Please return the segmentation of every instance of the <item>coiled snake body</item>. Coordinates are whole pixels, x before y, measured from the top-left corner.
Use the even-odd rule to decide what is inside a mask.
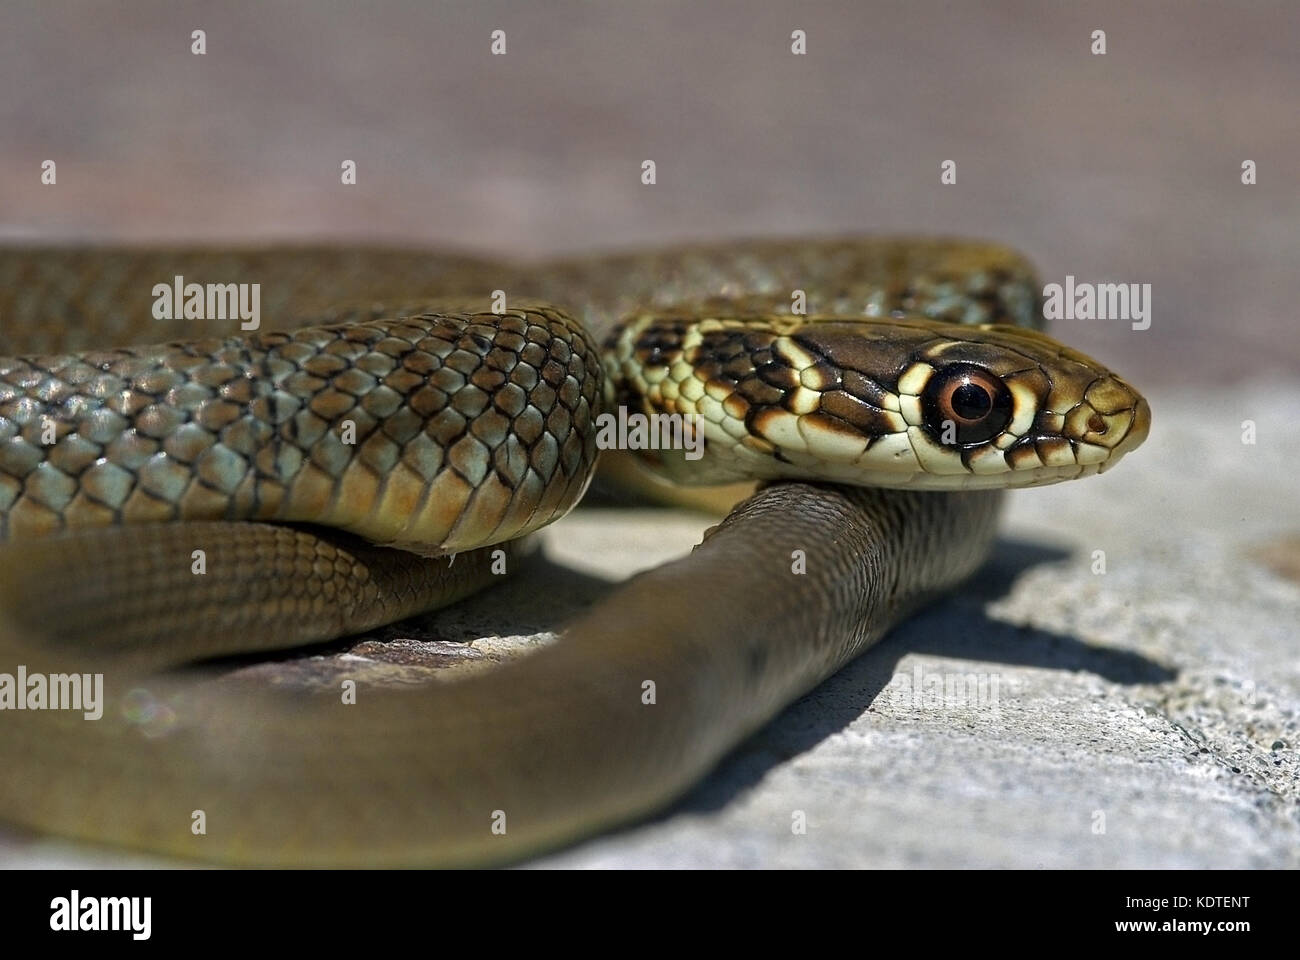
[[[103,672],[107,702],[101,720],[58,710],[0,710],[0,818],[42,830],[190,857],[263,864],[469,864],[513,859],[655,810],[680,794],[741,739],[880,637],[902,615],[966,577],[988,553],[1001,487],[1048,483],[1105,470],[1146,436],[1150,412],[1137,392],[1098,364],[1038,333],[1036,283],[1026,262],[1004,248],[948,241],[852,239],[731,244],[523,267],[392,250],[138,251],[0,250],[0,323],[16,359],[0,359],[0,672]],[[494,545],[511,552],[582,497],[597,459],[596,415],[621,405],[648,414],[699,414],[706,442],[700,462],[655,450],[656,468],[686,482],[772,481],[731,513],[689,557],[637,577],[571,625],[559,643],[486,674],[415,690],[361,691],[354,706],[336,695],[207,682],[159,668],[232,651],[275,649],[358,632],[456,600],[490,581]],[[153,320],[153,289],[177,276],[190,283],[260,283],[263,330],[241,334],[234,319]],[[170,339],[164,346],[90,351],[92,344]]]

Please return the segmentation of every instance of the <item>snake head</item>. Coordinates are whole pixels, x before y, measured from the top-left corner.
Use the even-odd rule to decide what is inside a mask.
[[[1145,439],[1151,423],[1148,403],[1137,391],[1097,362],[1036,330],[1006,325],[960,325],[925,319],[862,320],[840,317],[717,318],[693,320],[644,317],[620,331],[607,356],[620,401],[656,413],[698,414],[706,440],[705,455],[695,464],[659,451],[653,465],[679,482],[718,483],[743,477],[819,479],[859,485],[945,490],[1037,486],[1104,472]]]
[[[1059,343],[1040,331],[1005,325],[958,327],[934,342],[918,346],[896,380],[895,392],[915,462],[924,469],[916,485],[933,488],[1043,485],[1106,471],[1145,440],[1150,428],[1150,405],[1132,386],[1093,359]]]

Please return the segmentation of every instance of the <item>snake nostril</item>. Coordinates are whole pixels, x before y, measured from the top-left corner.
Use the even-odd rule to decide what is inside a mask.
[[[1087,425],[1090,432],[1100,434],[1106,432],[1107,426],[1106,422],[1100,414],[1094,413],[1088,418]]]

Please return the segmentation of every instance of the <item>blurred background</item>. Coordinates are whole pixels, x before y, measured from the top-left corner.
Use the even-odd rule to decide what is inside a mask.
[[[1108,361],[1141,385],[1297,371],[1300,359],[1295,313],[1300,211],[1299,8],[1296,4],[815,2],[377,2],[17,2],[0,11],[0,242],[322,239],[394,241],[529,256],[742,235],[903,230],[989,236],[1032,255],[1045,279],[1151,283],[1153,327],[1137,334],[1123,321],[1062,321],[1061,338]],[[57,161],[57,186],[40,185],[41,162]],[[340,185],[340,163],[357,162],[357,185]],[[806,31],[807,55],[791,55],[791,32]],[[1241,184],[1242,161],[1257,163],[1258,185]],[[490,34],[505,31],[506,55],[490,55]],[[644,159],[657,163],[657,184],[639,182]],[[939,183],[944,159],[957,164],[956,185]],[[195,29],[206,31],[206,55],[190,53]],[[1090,53],[1095,29],[1106,31],[1106,55]]]

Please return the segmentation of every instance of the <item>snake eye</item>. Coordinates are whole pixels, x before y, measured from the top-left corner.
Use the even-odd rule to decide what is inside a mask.
[[[985,442],[1000,434],[1011,420],[1013,413],[1013,399],[1002,380],[980,367],[968,364],[958,364],[939,371],[931,379],[922,396],[922,404],[926,425],[942,442],[966,445]]]

